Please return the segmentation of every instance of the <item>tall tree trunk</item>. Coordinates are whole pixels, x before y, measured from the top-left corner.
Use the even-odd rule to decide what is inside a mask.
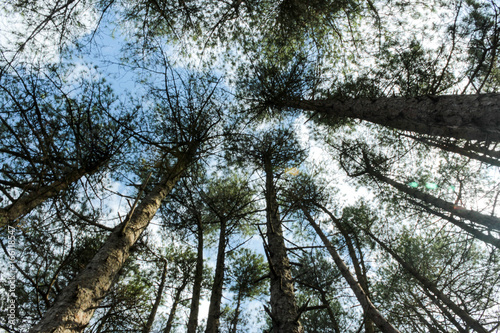
[[[320,298],[323,304],[326,308],[329,316],[332,323],[333,328],[335,332],[336,333],[340,333],[340,327],[338,321],[332,308],[326,296],[326,293],[322,290],[320,290]]]
[[[23,216],[28,214],[35,208],[47,200],[55,196],[65,190],[75,182],[85,175],[90,175],[97,171],[98,168],[89,172],[83,168],[79,168],[69,172],[59,180],[57,180],[48,185],[43,186],[27,194],[23,195],[13,203],[4,208],[0,208],[0,229],[8,224],[16,224],[16,221]]]
[[[415,198],[416,198],[434,206],[449,212],[452,214],[474,222],[483,226],[491,230],[500,231],[500,218],[483,214],[476,211],[466,209],[462,207],[455,206],[454,204],[441,199],[413,188],[411,188],[404,184],[395,181],[368,167],[367,173],[380,180]]]
[[[176,290],[172,306],[171,307],[166,326],[165,327],[163,331],[163,333],[170,333],[170,332],[172,328],[174,319],[178,304],[179,304],[180,300],[180,298],[184,289],[185,289],[187,285],[189,280],[189,276],[185,276],[181,285]]]
[[[165,260],[162,273],[161,280],[156,298],[146,324],[144,328],[143,329],[142,333],[148,333],[150,332],[159,306],[161,302],[162,297],[167,273],[167,263]]]
[[[290,264],[287,255],[279,213],[273,174],[273,166],[270,158],[265,160],[264,167],[266,178],[266,193],[265,191],[266,205],[267,247],[270,272],[270,292],[271,316],[273,328],[273,332],[280,333],[303,333],[303,328],[299,320],[300,315],[296,302]]]
[[[491,142],[500,142],[500,94],[482,94],[480,95],[454,95],[411,97],[383,97],[375,99],[365,98],[350,99],[343,101],[335,99],[319,100],[288,100],[281,102],[278,106],[290,107],[300,109],[314,111],[327,118],[347,117],[360,119],[406,131],[410,131],[428,135],[450,137]]]
[[[429,138],[422,136],[415,136],[413,135],[401,134],[412,139],[437,148],[457,154],[486,163],[491,165],[500,166],[500,152],[497,151],[484,149],[481,153],[478,148],[473,146],[466,147],[462,147],[453,142],[449,142],[449,139],[445,140],[433,138]]]
[[[361,286],[351,273],[346,265],[331,243],[309,213],[307,210],[303,210],[304,214],[311,225],[323,242],[329,252],[342,275],[349,285],[362,307],[364,312],[375,324],[383,333],[399,333],[399,331],[390,324],[373,304]]]
[[[433,294],[457,315],[475,331],[479,333],[487,333],[488,331],[477,321],[470,316],[466,311],[461,308],[449,298],[432,282],[426,278],[410,265],[394,251],[388,246],[369,231],[365,230],[366,234],[371,238],[393,257],[405,270],[409,273],[427,290]]]
[[[236,333],[237,331],[237,327],[239,320],[240,311],[242,294],[240,289],[238,293],[237,300],[237,305],[235,311],[234,317],[231,321],[231,324],[230,333]]]
[[[368,284],[368,280],[365,273],[362,269],[361,265],[357,257],[356,253],[351,237],[346,229],[342,224],[342,222],[338,219],[325,207],[319,204],[315,204],[327,214],[334,223],[337,228],[341,233],[346,242],[348,250],[355,272],[358,281],[362,288],[365,292],[367,297],[371,298],[370,292]],[[365,328],[365,333],[374,333],[375,329],[372,321],[365,312],[365,318],[364,322]]]
[[[161,180],[139,204],[136,208],[131,210],[123,223],[117,226],[101,248],[79,275],[63,289],[52,306],[45,314],[41,321],[31,329],[29,333],[57,333],[82,332],[89,322],[94,312],[108,292],[120,270],[123,266],[129,255],[130,250],[156,213],[163,199],[168,195],[191,161],[194,152],[191,148],[187,153],[180,157],[174,166],[164,174]]]
[[[224,275],[226,243],[226,229],[227,223],[225,219],[221,219],[220,224],[219,244],[217,257],[216,268],[213,282],[206,328],[206,333],[216,333],[219,331],[220,321],[220,315],[221,313],[220,308],[222,296],[224,279]]]
[[[192,298],[190,308],[190,313],[188,321],[187,329],[187,333],[196,333],[198,322],[199,307],[203,277],[203,246],[204,248],[203,239],[203,228],[202,224],[201,217],[198,217],[198,223],[197,238],[198,242],[197,247],[197,259],[194,277],[194,280],[192,294]]]
[[[452,217],[439,212],[421,203],[411,199],[407,199],[407,201],[417,206],[422,207],[426,211],[448,221],[454,225],[460,228],[468,233],[474,237],[484,242],[494,246],[500,250],[500,239],[497,238],[488,234],[486,234],[479,230],[460,220],[458,220]]]

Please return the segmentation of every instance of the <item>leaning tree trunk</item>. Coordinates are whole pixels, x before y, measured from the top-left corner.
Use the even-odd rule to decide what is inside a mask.
[[[213,282],[206,328],[206,333],[217,333],[219,330],[221,313],[220,308],[222,297],[224,278],[224,268],[226,245],[226,228],[227,222],[221,218],[220,225],[219,242],[215,273]]]
[[[88,324],[94,312],[108,292],[120,270],[129,256],[131,248],[149,224],[159,208],[162,201],[170,192],[187,167],[193,155],[192,149],[180,157],[175,165],[163,176],[161,180],[139,204],[136,208],[131,210],[123,223],[116,227],[101,248],[78,276],[63,289],[50,309],[46,312],[41,321],[31,329],[29,333],[59,333],[82,332]]]
[[[167,263],[165,260],[162,272],[161,281],[159,286],[157,295],[151,311],[148,317],[148,320],[145,326],[142,331],[142,333],[148,333],[150,332],[159,306],[161,302],[162,297],[165,285],[166,278],[167,274]]]
[[[341,221],[334,216],[328,209],[320,204],[315,204],[322,210],[327,214],[334,223],[336,227],[341,233],[346,243],[348,250],[355,272],[355,274],[361,287],[365,292],[367,297],[370,298],[371,297],[366,274],[367,273],[362,270],[362,266],[360,262],[357,257],[355,248],[349,233],[343,225]],[[375,329],[372,321],[365,313],[364,327],[365,325],[365,333],[374,333]]]
[[[474,237],[499,249],[500,249],[500,239],[493,236],[490,233],[486,234],[464,222],[462,219],[456,219],[451,216],[446,215],[435,210],[415,200],[407,199],[407,201],[415,205],[420,207],[429,213],[448,221],[454,225],[460,228],[468,233]]]
[[[172,305],[169,314],[168,318],[167,323],[163,331],[163,333],[170,333],[171,329],[172,329],[178,304],[180,303],[180,299],[183,292],[187,285],[189,280],[189,276],[184,276],[183,280],[181,285],[177,288],[176,289]]]
[[[466,323],[475,331],[479,333],[486,333],[488,332],[479,322],[474,319],[464,310],[460,307],[441,291],[437,287],[435,283],[430,281],[422,275],[395,252],[369,231],[365,230],[366,234],[371,238],[393,257],[398,263],[420,283],[423,287],[431,292]]]
[[[452,214],[479,224],[491,230],[500,231],[500,218],[493,216],[483,214],[476,211],[466,209],[455,205],[442,199],[409,187],[406,185],[395,181],[368,167],[367,173],[376,178],[386,183],[411,196],[434,206],[442,209]]]
[[[342,259],[331,243],[309,213],[308,211],[304,210],[303,211],[307,219],[324,244],[331,255],[340,272],[351,288],[362,307],[363,311],[383,333],[400,333],[397,329],[392,326],[378,310],[371,301],[361,286],[351,273]]]
[[[491,142],[500,142],[500,94],[482,94],[480,95],[454,95],[411,97],[383,97],[375,99],[363,98],[344,100],[333,99],[319,100],[285,100],[276,104],[279,106],[314,111],[326,118],[348,117],[355,118],[402,130],[415,132],[428,135],[458,138]]]
[[[271,294],[270,299],[271,309],[270,313],[273,327],[273,332],[280,333],[303,333],[303,328],[299,320],[300,315],[295,298],[294,285],[289,260],[287,256],[280,217],[279,214],[271,160],[267,159],[264,164],[266,179],[266,189],[265,193],[266,205],[267,247],[267,252],[270,270],[270,290]]]
[[[240,311],[242,294],[241,289],[238,292],[237,300],[237,304],[235,309],[234,316],[230,323],[230,326],[229,333],[237,333],[237,329],[239,320]]]
[[[203,277],[203,246],[204,248],[203,239],[203,228],[200,215],[198,217],[198,222],[197,237],[198,241],[197,248],[197,257],[192,294],[190,309],[190,314],[188,320],[187,333],[196,333],[198,322],[199,307]]]
[[[453,142],[449,139],[444,140],[440,138],[431,138],[424,136],[418,136],[405,134],[401,134],[404,136],[412,139],[422,143],[426,145],[434,147],[457,154],[489,164],[497,166],[500,166],[500,152],[498,151],[487,149],[488,148],[480,149],[473,145],[467,146],[467,142],[463,148],[455,142]]]
[[[95,170],[88,171],[83,168],[79,168],[71,171],[61,177],[61,179],[55,181],[48,185],[43,186],[27,194],[23,195],[11,204],[3,208],[0,208],[0,228],[5,226],[8,224],[16,224],[17,220],[23,216],[28,214],[35,208],[47,200],[55,196],[69,187],[78,180],[85,175],[89,175],[97,171],[97,167]]]

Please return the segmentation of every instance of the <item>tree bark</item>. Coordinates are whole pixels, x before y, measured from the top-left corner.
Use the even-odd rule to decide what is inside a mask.
[[[101,248],[81,273],[63,289],[52,306],[46,313],[40,322],[31,329],[29,333],[59,333],[82,332],[88,324],[94,312],[108,292],[120,270],[129,256],[130,250],[156,213],[162,201],[170,192],[187,167],[193,156],[193,151],[189,151],[179,158],[175,165],[163,175],[162,179],[140,203],[136,208],[131,210],[124,222],[116,227]]]
[[[203,239],[203,228],[201,220],[201,216],[198,218],[197,241],[198,239],[197,249],[197,259],[194,277],[194,280],[192,294],[192,298],[190,308],[190,313],[188,321],[187,329],[187,333],[196,333],[198,322],[199,305],[200,301],[202,283],[203,279],[203,246],[204,248]]]
[[[303,333],[303,328],[299,320],[300,315],[296,302],[290,264],[287,255],[279,213],[271,159],[268,158],[264,160],[264,169],[266,176],[266,189],[265,193],[266,205],[267,248],[270,271],[270,292],[271,316],[273,328],[273,332],[280,333]]]
[[[500,94],[493,94],[428,96],[416,97],[383,97],[376,99],[360,98],[343,101],[335,99],[317,100],[288,100],[281,102],[278,106],[314,111],[328,118],[346,117],[355,118],[402,130],[435,136],[450,137],[491,142],[500,142]]]
[[[427,279],[416,270],[410,265],[405,262],[399,255],[380,240],[370,232],[367,230],[365,230],[366,234],[371,238],[393,257],[396,261],[420,283],[423,287],[431,292],[442,302],[449,308],[465,322],[475,331],[479,333],[486,333],[488,332],[479,322],[474,319],[464,310],[457,305],[440,290],[439,290],[435,284]]]
[[[161,302],[162,297],[167,273],[167,263],[165,260],[162,273],[161,280],[156,298],[152,309],[148,318],[148,320],[142,332],[143,333],[148,333],[150,332],[159,306]]]
[[[83,168],[79,168],[69,172],[60,180],[55,181],[49,185],[43,186],[27,194],[23,195],[14,202],[4,208],[0,208],[0,229],[8,224],[15,225],[18,219],[29,213],[35,208],[47,200],[55,196],[66,189],[75,182],[85,175],[94,173],[98,169],[89,172]]]
[[[364,312],[383,333],[399,333],[399,331],[391,325],[373,304],[361,286],[351,273],[346,265],[331,243],[309,213],[305,210],[303,210],[306,217],[309,222],[323,242],[329,252],[342,275],[349,285],[362,307]]]
[[[221,313],[220,308],[222,296],[224,279],[225,256],[226,246],[226,228],[227,222],[223,219],[221,219],[220,224],[219,242],[215,273],[213,282],[206,328],[206,333],[217,333],[219,330]]]
[[[451,203],[431,195],[409,187],[393,180],[370,168],[367,168],[367,173],[380,180],[415,198],[416,198],[434,206],[449,212],[452,214],[474,222],[492,230],[500,231],[500,218],[479,213],[475,211],[456,206]]]

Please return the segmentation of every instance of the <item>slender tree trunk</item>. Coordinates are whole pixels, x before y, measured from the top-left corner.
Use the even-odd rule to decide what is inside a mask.
[[[167,273],[167,263],[165,260],[162,273],[161,280],[156,298],[152,309],[148,318],[148,320],[142,332],[143,333],[149,333],[151,330],[157,311],[162,299],[163,291],[165,286],[165,282]]]
[[[363,272],[361,265],[357,257],[356,253],[351,237],[346,229],[342,224],[340,220],[335,217],[327,208],[319,204],[315,204],[328,215],[334,223],[337,228],[341,233],[346,242],[348,250],[355,272],[358,281],[361,287],[365,292],[367,297],[371,298],[368,282],[365,272]],[[375,329],[373,323],[365,312],[365,318],[364,322],[365,328],[365,333],[374,333]]]
[[[178,304],[179,304],[182,293],[186,287],[188,283],[189,279],[187,275],[183,280],[182,284],[176,290],[173,302],[168,318],[167,323],[163,331],[163,333],[170,333],[170,332],[172,328]]]
[[[139,204],[136,208],[131,210],[123,223],[116,227],[101,248],[81,273],[61,291],[53,305],[46,313],[40,322],[31,329],[29,333],[59,333],[82,332],[89,322],[94,312],[110,289],[118,273],[123,266],[129,255],[130,250],[156,213],[162,201],[170,192],[190,162],[194,152],[190,150],[178,159],[177,163],[164,175],[161,180]]]
[[[416,270],[410,265],[403,260],[399,255],[380,240],[370,232],[367,230],[364,231],[378,244],[386,251],[408,272],[427,290],[431,292],[442,302],[449,308],[465,322],[475,331],[479,333],[486,333],[488,332],[479,322],[474,319],[464,310],[457,305],[440,290],[439,290],[435,284],[427,279],[423,276]]]
[[[426,289],[424,287],[424,292],[431,300],[440,310],[449,321],[455,326],[459,333],[469,333],[469,331],[463,327],[462,326],[456,319],[450,311],[432,294]]]
[[[500,231],[500,218],[483,214],[475,211],[456,206],[451,203],[436,197],[395,181],[369,168],[368,168],[367,172],[374,177],[396,188],[401,191],[427,203],[451,213],[454,215],[458,216],[484,226],[491,230]]]
[[[237,327],[239,320],[240,311],[241,303],[241,299],[242,295],[241,290],[238,292],[237,301],[237,305],[235,311],[234,317],[231,322],[231,326],[230,333],[236,333],[237,331]]]
[[[273,174],[271,159],[264,160],[264,168],[266,176],[266,193],[265,191],[266,205],[267,247],[270,272],[270,292],[271,316],[273,328],[273,332],[280,333],[303,333],[303,328],[299,320],[300,315],[296,302],[290,264],[287,255],[279,213]]]
[[[419,137],[411,135],[403,135],[428,145],[447,151],[457,154],[486,163],[491,165],[500,166],[500,160],[498,159],[500,156],[494,157],[494,155],[500,155],[499,152],[495,151],[485,150],[485,152],[481,154],[474,149],[470,149],[459,146],[456,144],[437,139],[432,139],[423,137]],[[489,156],[488,153],[493,154]]]
[[[399,333],[399,331],[390,324],[372,303],[361,286],[351,273],[346,265],[331,243],[309,213],[305,210],[303,210],[306,217],[309,222],[321,239],[329,252],[342,275],[349,285],[362,307],[364,312],[375,324],[383,333]]]
[[[462,221],[446,215],[436,211],[425,205],[421,203],[411,199],[406,199],[411,203],[418,206],[423,208],[424,210],[441,218],[448,221],[454,225],[460,228],[468,233],[474,237],[484,242],[494,246],[500,250],[500,239],[490,235],[486,234]]]
[[[72,184],[85,175],[94,173],[97,169],[90,172],[82,168],[73,170],[65,175],[62,179],[55,181],[49,185],[43,186],[27,194],[23,195],[13,203],[4,208],[0,208],[0,229],[8,224],[15,224],[18,219],[29,213],[36,207],[65,190]]]
[[[491,142],[500,142],[500,94],[482,94],[480,95],[455,95],[408,97],[383,97],[375,99],[365,98],[351,99],[343,101],[334,99],[320,100],[286,100],[277,106],[290,107],[300,109],[314,111],[326,118],[348,117],[355,118],[406,131],[410,131],[428,135],[458,138]]]
[[[216,333],[219,331],[220,321],[220,315],[221,313],[220,308],[222,296],[224,279],[225,256],[226,246],[226,230],[227,222],[221,218],[220,225],[219,244],[217,257],[216,268],[213,282],[206,328],[206,333]]]
[[[332,323],[333,328],[335,332],[336,333],[340,333],[340,327],[333,310],[326,296],[326,293],[322,290],[320,290],[320,298],[323,304],[326,306],[327,312],[329,316]]]
[[[187,333],[196,333],[198,322],[199,305],[200,301],[202,283],[203,279],[203,246],[204,248],[203,239],[203,228],[201,220],[201,216],[198,219],[198,231],[197,237],[198,241],[197,250],[197,259],[194,277],[194,281],[193,285],[192,296],[190,311],[187,328]]]

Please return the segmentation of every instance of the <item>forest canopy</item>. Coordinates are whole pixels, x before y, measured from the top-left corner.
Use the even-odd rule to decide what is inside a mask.
[[[55,0],[51,1],[11,0],[0,5],[0,271],[0,332],[143,332],[215,332],[333,333],[417,332],[496,332],[500,330],[500,28],[500,5],[494,0],[417,1],[413,0],[221,0]]]

